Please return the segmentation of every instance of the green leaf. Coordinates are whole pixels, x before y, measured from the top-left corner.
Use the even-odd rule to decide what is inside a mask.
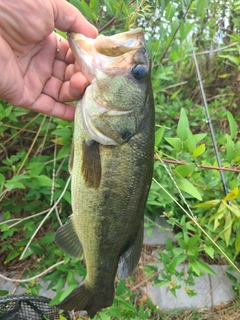
[[[48,177],[44,175],[40,175],[32,178],[32,182],[33,182],[35,186],[40,187],[51,187],[52,185],[52,179],[51,179]],[[55,187],[60,185],[56,185],[56,182]]]
[[[90,20],[92,19],[92,12],[90,8],[87,3],[83,0],[81,0],[82,8],[83,8],[83,12],[82,12],[84,16]]]
[[[173,147],[176,152],[180,152],[181,151],[183,146],[182,147],[182,143],[180,139],[178,138],[174,138],[166,137],[165,139],[172,147],[173,145]]]
[[[5,296],[9,294],[10,293],[6,290],[0,290],[0,296]]]
[[[166,242],[166,249],[167,251],[171,251],[173,249],[173,245],[171,239],[167,237]]]
[[[224,59],[227,59],[236,65],[239,66],[240,62],[240,58],[236,56],[230,55],[220,55],[218,56]]]
[[[195,198],[199,200],[202,200],[202,198],[199,192],[196,188],[192,183],[185,179],[178,179],[176,182],[180,190],[184,191],[189,194]]]
[[[216,213],[210,217],[212,218],[209,219],[209,223],[214,220],[214,231],[219,225],[219,220],[223,218],[224,214],[225,213],[227,208],[226,207],[222,201],[221,202],[221,203]]]
[[[227,207],[229,211],[233,213],[239,220],[240,216],[240,210],[239,206],[237,206],[233,203],[232,202],[230,206],[225,200],[222,200],[222,203]]]
[[[69,292],[73,292],[71,291],[76,288],[78,286],[77,284],[73,284],[69,286],[61,295],[59,299],[59,301],[65,300],[63,299],[66,298],[67,295],[71,293]]]
[[[1,191],[1,190],[5,182],[5,176],[4,175],[0,173],[0,193]]]
[[[72,131],[68,128],[59,128],[61,129],[57,129],[53,131],[52,130],[52,135],[54,135],[65,138],[70,138],[72,135]]]
[[[235,248],[236,252],[235,253],[234,259],[237,257],[240,252],[240,228],[239,228],[236,236],[235,243]]]
[[[114,317],[118,319],[122,317],[123,316],[124,316],[123,312],[118,308],[120,307],[113,306],[108,309],[110,314],[110,316]]]
[[[168,4],[166,8],[165,15],[165,19],[171,21],[173,17],[175,12],[175,8],[173,4],[170,2],[168,2]]]
[[[227,141],[226,145],[227,159],[230,164],[235,158],[234,142],[233,142],[231,137],[227,134],[225,136]]]
[[[172,259],[168,266],[170,268],[168,269],[175,270],[176,266],[180,264],[187,259],[188,256],[185,253],[184,255],[176,256]]]
[[[136,310],[134,306],[132,305],[131,301],[128,301],[124,299],[121,297],[118,298],[118,299],[121,306],[124,311],[130,313],[131,315],[135,315],[136,314]]]
[[[100,319],[101,320],[111,320],[111,317],[104,312],[105,311],[100,311],[98,315]]]
[[[6,264],[16,258],[16,257],[20,255],[20,253],[19,249],[17,249],[12,251],[11,251],[7,257],[4,262],[4,264]]]
[[[196,260],[196,264],[198,265],[199,269],[200,269],[205,272],[209,274],[217,276],[217,274],[210,268],[208,264],[207,264],[201,260]]]
[[[92,10],[97,14],[98,14],[99,8],[99,1],[97,0],[91,0],[89,4],[90,9]]]
[[[190,237],[188,241],[188,245],[194,247],[195,247],[200,238],[199,235],[195,235],[191,237]],[[197,246],[196,249],[198,250]]]
[[[64,200],[66,200],[71,206],[71,194],[67,189],[63,196]]]
[[[192,163],[192,164],[183,165],[179,165],[174,169],[173,170],[174,173],[178,176],[182,178],[184,178],[192,174],[193,170],[194,171],[196,167],[196,165]]]
[[[236,135],[237,131],[237,125],[235,120],[232,114],[228,111],[227,112],[227,116],[230,128],[231,138],[234,139]]]
[[[45,166],[45,163],[39,162],[32,162],[28,164],[27,169],[30,170],[30,176],[38,176],[41,172]]]
[[[71,145],[64,145],[60,150],[57,155],[57,159],[60,159],[70,154],[71,152]]]
[[[228,211],[225,216],[224,234],[224,238],[227,246],[229,245],[229,243],[232,231],[232,220],[230,212]]]
[[[196,148],[196,143],[194,137],[194,136],[189,128],[187,128],[187,140],[188,150],[190,153],[191,154],[193,153]]]
[[[200,145],[194,150],[192,154],[191,154],[193,158],[195,158],[199,156],[205,152],[205,144],[202,144]]]
[[[82,11],[82,7],[80,1],[81,0],[69,0],[69,2],[73,5],[80,11]]]
[[[204,251],[213,259],[214,259],[214,250],[212,246],[209,246],[205,245],[204,247]]]
[[[236,187],[224,197],[224,200],[227,201],[235,199],[240,195],[240,189],[237,187]]]
[[[209,0],[198,0],[196,4],[197,13],[203,18],[205,15],[205,8]]]
[[[118,296],[122,295],[125,290],[126,290],[126,285],[124,280],[120,280],[115,292],[116,296]]]
[[[9,211],[8,211],[4,213],[4,221],[6,221],[10,219],[10,215],[11,216]]]
[[[60,293],[57,293],[54,297],[49,303],[50,306],[53,306],[59,303],[60,301],[59,297],[60,298],[62,294],[62,292],[58,292]]]
[[[222,200],[211,200],[209,201],[208,201],[195,205],[194,208],[204,208],[209,209],[217,206],[221,201]]]
[[[173,255],[176,256],[180,255],[184,253],[184,249],[180,248],[173,248],[172,251]]]
[[[182,141],[186,140],[188,136],[187,129],[189,129],[189,124],[187,116],[185,111],[182,107],[180,114],[180,118],[178,122],[177,129],[177,134],[178,138]]]
[[[203,140],[207,135],[206,133],[203,133],[199,134],[195,134],[194,136],[195,142],[196,144]]]
[[[165,127],[164,126],[160,128],[155,132],[155,146],[158,147],[163,137],[165,131]]]
[[[110,2],[109,0],[104,0],[104,3],[106,7],[107,11],[107,12],[113,16],[114,16],[114,12],[111,7]]]
[[[14,179],[8,180],[6,181],[5,186],[8,190],[9,191],[13,190],[14,189],[25,189],[25,187],[21,182],[17,181],[13,178]]]
[[[192,268],[193,272],[195,272],[199,277],[201,273],[200,270],[200,269],[196,261],[189,261],[189,267]]]

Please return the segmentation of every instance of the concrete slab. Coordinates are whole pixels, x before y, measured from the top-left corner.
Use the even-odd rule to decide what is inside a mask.
[[[167,223],[165,218],[163,217],[157,217],[155,223],[156,224],[152,227],[146,227],[144,230],[144,238],[143,242],[145,245],[154,246],[165,245],[167,237],[174,241],[174,234],[171,230],[171,226]],[[150,235],[148,235],[148,231],[151,230],[152,228],[152,231]],[[146,222],[148,223],[147,219]]]
[[[232,282],[228,278],[226,274],[226,270],[228,266],[211,265],[211,268],[216,272],[217,276],[213,276],[207,274],[201,277],[194,277],[195,285],[188,288],[195,291],[197,295],[193,297],[189,297],[184,289],[185,284],[180,282],[178,283],[183,287],[177,290],[177,296],[176,299],[168,289],[168,286],[163,286],[161,287],[149,285],[144,290],[149,296],[154,304],[158,305],[159,308],[163,310],[190,309],[209,308],[218,305],[222,303],[226,303],[234,299],[234,293],[232,289]],[[180,265],[176,268],[178,272],[184,267],[187,273],[188,267],[185,265]],[[163,269],[163,264],[159,263],[157,264],[158,270]],[[234,277],[238,275],[234,273]],[[158,277],[161,279],[161,276]]]

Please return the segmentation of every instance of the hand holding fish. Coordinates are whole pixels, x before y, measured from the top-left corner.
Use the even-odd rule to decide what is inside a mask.
[[[97,37],[97,31],[81,14],[77,9],[66,1],[62,0],[25,0],[19,1],[0,0],[0,71],[1,75],[0,90],[0,98],[5,100],[15,105],[30,109],[64,119],[73,120],[75,111],[75,106],[65,104],[65,102],[69,102],[80,98],[88,84],[88,81],[74,62],[76,61],[69,49],[68,42],[54,32],[54,28],[64,31],[74,31],[93,38]]]

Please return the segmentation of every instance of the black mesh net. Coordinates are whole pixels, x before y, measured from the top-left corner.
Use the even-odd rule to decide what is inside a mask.
[[[51,299],[41,296],[30,294],[23,294],[21,295],[11,295],[0,297],[0,320],[56,320],[60,319],[59,310],[56,306],[49,306],[49,302]],[[68,311],[61,314],[68,320],[72,319]]]

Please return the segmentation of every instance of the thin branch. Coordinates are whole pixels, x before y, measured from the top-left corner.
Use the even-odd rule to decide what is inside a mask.
[[[108,21],[103,27],[99,29],[99,33],[100,33],[104,30],[111,26],[115,21],[116,21],[118,20],[114,17],[112,17],[111,20]],[[129,7],[133,2],[134,4],[135,0],[131,0],[128,5]]]
[[[146,279],[139,283],[135,286],[132,288],[131,289],[132,291],[137,289],[150,280],[156,276],[161,272],[159,271],[155,273]]]
[[[222,167],[222,163],[218,148],[215,134],[213,125],[211,119],[210,113],[207,101],[203,83],[196,54],[194,48],[192,39],[190,36],[190,42],[192,49],[193,58],[195,66],[197,78],[199,84],[203,102],[207,119],[207,123],[208,123],[211,134],[214,149],[216,158],[218,165],[218,167]],[[222,170],[219,172],[221,179],[224,192],[226,196],[228,193],[228,188],[226,179],[223,171]],[[187,16],[188,11],[189,7],[188,7],[186,11],[185,10],[185,9],[184,0],[182,0],[182,7],[185,12],[185,14],[183,19],[186,23],[188,21]]]
[[[161,61],[159,62],[163,62],[162,61],[165,57],[165,56],[167,53],[171,45],[174,40],[175,37],[181,26],[181,24],[185,22],[185,18],[189,11],[191,7],[193,0],[191,0],[187,9],[186,10],[182,19],[182,23],[179,23],[179,24],[174,33],[168,45],[161,58]]]
[[[36,120],[40,115],[40,113],[38,114],[23,127],[18,129],[20,130],[18,131],[14,134],[10,136],[10,138],[3,142],[3,145],[8,145],[9,141],[12,140],[12,139],[23,131],[26,131],[26,128]]]
[[[20,172],[29,156],[29,155],[31,152],[39,135],[44,123],[47,116],[45,115],[43,118],[43,119],[35,136],[30,147],[29,148],[27,153],[25,157],[21,163],[21,164],[17,172],[17,174],[18,176]]]
[[[47,212],[48,212],[49,209],[48,209],[43,211],[30,216],[28,216],[24,218],[18,218],[12,219],[5,221],[1,222],[0,225],[7,223],[13,222],[16,221],[18,221],[14,223],[7,228],[11,228],[17,225],[18,224],[22,223],[21,222],[32,218],[43,214]]]
[[[204,169],[208,169],[222,171],[228,171],[233,172],[240,173],[240,170],[234,168],[224,167],[218,167],[212,166],[200,165],[194,164],[199,168]],[[178,161],[165,159],[159,158],[154,158],[154,160],[158,161],[162,161],[168,163],[179,165],[187,165],[190,164],[183,161]]]
[[[56,267],[64,263],[64,259],[63,261],[61,261],[53,265],[41,273],[33,277],[25,279],[22,280],[9,278],[1,274],[0,273],[0,278],[2,278],[4,280],[12,282],[22,283],[29,282],[41,277],[49,272]]]
[[[228,48],[236,46],[238,44],[240,44],[240,42],[235,42],[231,44],[227,46],[226,46],[211,50],[203,51],[194,53],[197,55],[195,56],[203,55],[207,55],[212,54],[223,51]],[[161,63],[154,64],[153,67],[156,67],[164,63],[166,63],[170,60],[167,58],[165,58],[161,60]],[[192,57],[193,55],[194,54],[190,53],[186,55],[189,57]],[[168,51],[168,52],[172,52],[170,51],[172,50]],[[166,54],[165,52],[164,54]]]
[[[69,183],[71,179],[71,175],[70,175],[62,192],[59,198],[55,203],[53,207],[51,208],[47,214],[43,219],[33,234],[24,250],[20,257],[20,261],[21,260],[26,252],[32,241],[36,235],[39,230],[42,226],[46,219],[49,217],[53,210],[55,210],[56,207],[62,198],[67,189]]]
[[[226,46],[211,50],[204,51],[196,53],[196,55],[200,55],[209,54],[216,53],[220,51],[222,51],[229,48],[234,46],[240,43],[240,42],[236,42],[232,43]],[[193,54],[188,54],[191,55]]]
[[[104,30],[106,29],[113,24],[116,20],[116,18],[114,17],[112,18],[111,19],[111,20],[101,28],[99,29],[99,33],[100,33]]]

